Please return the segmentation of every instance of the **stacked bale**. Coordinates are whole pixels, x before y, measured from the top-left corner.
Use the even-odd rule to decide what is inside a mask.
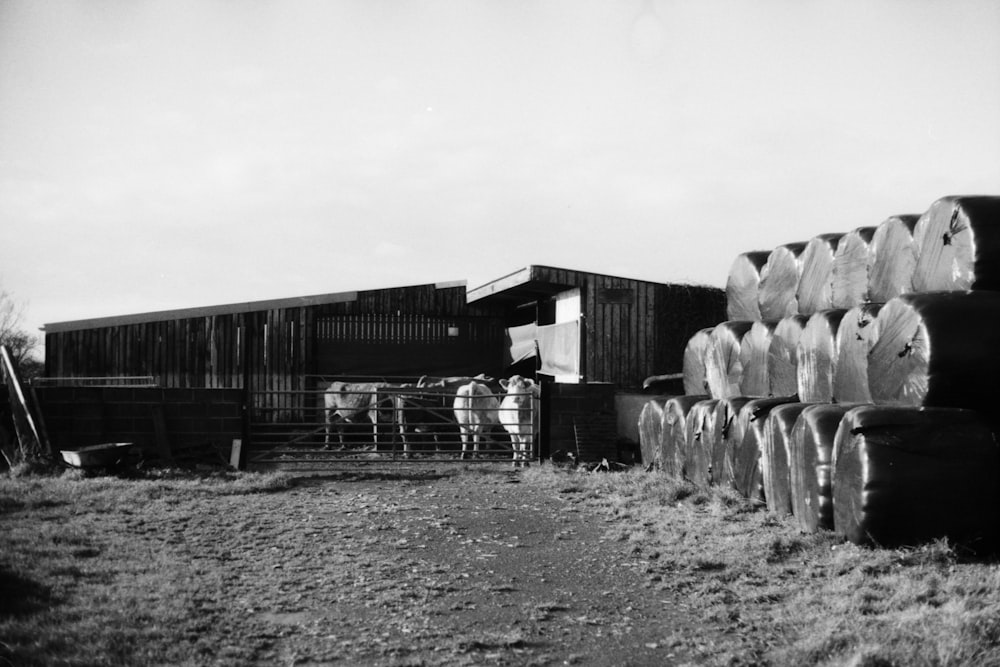
[[[958,409],[923,409],[862,406],[846,412],[835,435],[833,501],[835,531],[852,542],[887,547],[910,546],[942,538],[978,551],[988,551],[995,546],[1000,517],[1000,454],[991,428],[977,412]]]
[[[737,256],[730,269],[726,284],[727,316],[728,320],[757,320],[761,318],[760,309],[758,301],[761,273],[769,255],[769,251],[760,250],[743,253]]]
[[[774,330],[778,322],[755,321],[742,339],[740,350],[740,361],[742,368],[742,372],[739,395],[745,397],[766,397],[771,395],[770,379],[768,367],[768,354]]]
[[[684,394],[695,395],[707,393],[708,389],[706,374],[706,358],[711,345],[711,335],[713,328],[709,327],[698,331],[690,338],[685,348],[682,365]]]
[[[686,449],[683,468],[683,475],[698,487],[707,488],[711,481],[711,466],[715,434],[715,410],[718,403],[718,399],[706,399],[698,402],[692,406],[686,418]]]
[[[836,309],[817,312],[810,317],[799,339],[796,351],[797,361],[797,392],[802,402],[832,402],[833,388],[837,362],[837,349],[836,338],[845,310]]]
[[[869,282],[868,289],[870,302],[882,303],[902,294],[910,292],[917,260],[917,247],[914,240],[914,229],[919,218],[919,215],[897,215],[888,218],[878,225],[870,245],[870,252],[868,262]]]
[[[770,513],[781,516],[793,514],[790,464],[792,431],[800,414],[808,406],[803,403],[794,402],[774,406],[770,411],[764,423],[764,437],[760,460],[762,483],[767,508]]]
[[[842,237],[838,243],[832,270],[831,307],[837,309],[849,309],[863,304],[869,301],[869,267],[868,262],[871,251],[871,244],[876,230],[874,226],[856,228]]]
[[[919,218],[914,230],[914,241],[917,248],[917,261],[913,279],[913,291],[960,290],[1000,290],[1000,197],[975,196],[952,196],[939,199]]]
[[[664,398],[654,398],[646,402],[641,411],[638,420],[641,459],[644,465],[653,469],[662,469],[662,451],[661,445],[666,403],[670,399]]]
[[[745,321],[730,321],[721,323],[713,329],[709,336],[709,343],[705,358],[705,372],[709,395],[718,399],[739,396],[743,370],[740,356],[742,339],[751,328],[753,322]]]
[[[743,424],[744,436],[734,457],[735,479],[734,486],[739,493],[753,501],[765,502],[761,462],[761,455],[766,437],[766,420],[771,410],[780,405],[797,402],[794,397],[775,397],[748,401],[743,405],[738,418]]]
[[[864,304],[850,309],[844,315],[837,330],[837,361],[835,369],[833,387],[833,400],[840,403],[870,403],[872,399],[868,384],[868,355],[877,338],[877,316],[883,304]]]
[[[799,314],[809,315],[832,307],[832,274],[835,256],[843,234],[823,234],[812,238],[807,243],[801,257],[802,267],[801,274],[796,293]]]
[[[798,312],[798,306],[796,295],[800,278],[802,274],[802,255],[807,243],[790,243],[777,247],[771,251],[760,275],[758,301],[761,320],[778,320]]]
[[[709,398],[707,395],[686,395],[671,398],[664,404],[663,424],[661,428],[660,453],[658,457],[661,463],[661,468],[670,475],[679,479],[684,475],[687,441],[687,417],[694,405]]]
[[[713,448],[712,475],[712,483],[716,485],[735,489],[736,471],[736,456],[745,434],[746,422],[741,419],[742,409],[751,399],[744,396],[720,400],[716,406],[716,412],[714,417],[715,435],[715,442]]]
[[[833,500],[833,473],[832,464],[835,439],[842,417],[853,406],[837,404],[816,404],[806,406],[798,416],[790,440],[790,473],[792,512],[801,531],[808,533],[834,529]]]
[[[808,317],[801,315],[792,315],[782,319],[776,326],[773,332],[767,358],[768,373],[770,380],[770,391],[773,396],[791,396],[796,394],[798,390],[798,366],[797,347],[802,334],[808,322]]]

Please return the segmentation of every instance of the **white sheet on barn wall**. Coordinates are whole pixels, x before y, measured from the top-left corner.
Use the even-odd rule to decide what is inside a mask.
[[[580,346],[582,303],[580,288],[575,288],[555,295],[555,324],[539,327],[538,337],[541,360],[541,372],[553,376],[557,383],[578,383],[580,379]]]
[[[555,323],[558,324],[571,322],[579,320],[581,313],[581,290],[577,288],[557,294],[555,298]]]

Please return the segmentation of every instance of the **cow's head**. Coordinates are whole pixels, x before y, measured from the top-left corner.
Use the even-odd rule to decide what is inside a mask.
[[[508,393],[518,394],[531,392],[535,385],[535,381],[530,378],[525,378],[519,375],[515,375],[507,379],[500,379],[499,382],[502,388]]]

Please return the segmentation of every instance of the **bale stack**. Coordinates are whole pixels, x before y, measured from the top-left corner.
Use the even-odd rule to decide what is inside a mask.
[[[740,389],[743,373],[743,366],[741,360],[741,346],[743,338],[753,325],[751,321],[731,321],[721,323],[714,328],[710,334],[708,347],[705,358],[705,372],[709,395],[717,399],[727,398],[740,395]]]
[[[767,360],[771,394],[775,396],[791,396],[796,394],[798,390],[798,361],[797,350],[799,341],[808,322],[808,317],[803,315],[791,315],[781,320],[775,328],[769,348]]]
[[[691,337],[686,345],[682,361],[683,385],[685,394],[690,395],[706,394],[708,390],[706,374],[706,358],[711,346],[711,335],[713,328],[709,327],[700,330]]]
[[[790,440],[790,472],[792,511],[800,530],[805,533],[834,529],[833,500],[833,449],[837,432],[844,414],[853,406],[837,404],[818,404],[806,406],[796,420]]]
[[[914,231],[919,215],[896,215],[888,218],[878,225],[871,243],[868,261],[869,283],[868,288],[869,300],[874,303],[883,303],[912,289],[912,282],[917,259],[917,249],[914,239]]]
[[[646,402],[641,411],[638,419],[641,459],[644,465],[653,469],[662,469],[662,449],[660,445],[662,441],[662,433],[664,425],[665,407],[669,399],[665,398],[655,398]]]
[[[715,398],[700,401],[692,406],[686,417],[686,448],[684,460],[684,474],[692,483],[701,488],[707,488],[711,482],[711,466],[715,436],[715,421],[716,407],[719,401]]]
[[[833,392],[833,401],[840,403],[871,403],[872,399],[868,384],[868,355],[877,338],[877,316],[883,305],[871,303],[853,307],[845,313],[837,330],[837,362],[834,373]]]
[[[741,419],[742,409],[751,399],[747,397],[735,397],[727,399],[720,400],[716,406],[716,412],[714,417],[715,435],[715,441],[713,447],[712,481],[714,485],[730,488],[736,488],[736,456],[745,434],[746,422]]]
[[[802,274],[802,256],[807,243],[790,243],[779,246],[771,251],[760,275],[758,301],[761,320],[778,320],[798,312],[798,303],[796,297],[799,281]]]
[[[771,395],[770,377],[768,368],[768,354],[774,330],[778,322],[755,321],[742,339],[740,351],[740,361],[742,368],[742,373],[739,396],[748,397],[766,397]]]
[[[726,284],[727,318],[732,321],[745,320],[753,321],[761,319],[760,307],[758,302],[761,273],[770,253],[769,251],[760,250],[743,253],[737,256],[730,269]]]
[[[734,457],[735,479],[735,487],[738,492],[749,499],[761,502],[765,502],[761,462],[761,455],[766,439],[766,420],[771,410],[780,405],[796,402],[794,397],[775,397],[777,398],[755,399],[744,404],[738,418],[743,424],[744,436]]]
[[[873,238],[876,230],[875,226],[857,228],[846,234],[839,241],[833,263],[831,307],[838,309],[849,309],[863,304],[869,301],[869,267],[868,262]]]
[[[823,234],[812,238],[807,243],[801,257],[802,265],[801,275],[796,293],[798,312],[805,315],[810,315],[833,307],[832,302],[833,269],[835,257],[843,234]]]
[[[686,395],[668,399],[664,407],[663,424],[661,428],[660,453],[658,458],[661,463],[661,468],[670,475],[679,479],[684,475],[687,444],[687,417],[693,406],[702,401],[708,399],[708,395]]]
[[[837,334],[846,310],[834,309],[820,311],[810,317],[800,337],[796,351],[797,361],[797,392],[801,401],[816,403],[833,401],[833,386],[837,363]]]
[[[764,423],[764,438],[760,461],[762,482],[766,504],[769,512],[779,516],[791,515],[793,511],[790,464],[791,460],[791,446],[792,433],[797,419],[808,404],[795,402],[773,406]]]
[[[976,196],[953,196],[939,199],[918,219],[914,231],[914,240],[917,250],[917,260],[913,278],[913,289],[918,292],[944,290],[1000,290],[1000,197]]]

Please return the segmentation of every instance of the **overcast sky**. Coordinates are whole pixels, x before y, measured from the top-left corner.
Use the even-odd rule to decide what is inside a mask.
[[[28,304],[27,325],[166,309],[455,280],[476,286],[533,263],[657,281],[722,285],[736,254],[880,222],[892,214],[923,212],[937,197],[952,194],[1000,194],[1000,3],[995,0],[372,0],[288,1],[0,0],[0,286]]]

